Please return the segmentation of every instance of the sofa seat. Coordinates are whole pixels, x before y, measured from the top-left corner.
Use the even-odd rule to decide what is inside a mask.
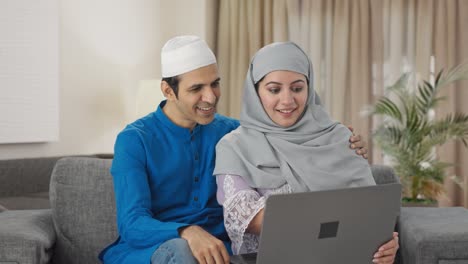
[[[49,263],[52,257],[52,251],[55,240],[56,240],[54,227],[52,219],[52,213],[50,209],[45,209],[41,210],[8,210],[0,213],[0,232],[1,236],[0,243],[0,264],[7,263],[36,264]]]

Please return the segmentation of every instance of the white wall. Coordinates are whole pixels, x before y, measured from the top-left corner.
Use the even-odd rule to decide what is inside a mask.
[[[214,28],[212,24],[214,15],[213,0],[79,0],[59,0],[60,28],[60,86],[59,90],[60,96],[60,138],[58,142],[27,144],[0,144],[0,159],[78,154],[112,153],[116,135],[128,123],[134,120],[136,116],[135,98],[140,80],[160,79],[160,50],[165,41],[173,36],[181,34],[195,34],[207,39],[212,47],[214,42],[214,32],[206,33]]]

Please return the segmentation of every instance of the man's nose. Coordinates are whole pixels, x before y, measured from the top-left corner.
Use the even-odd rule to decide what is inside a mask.
[[[216,95],[211,87],[206,87],[203,92],[202,96],[202,100],[203,102],[207,102],[211,104],[214,104],[216,101]]]

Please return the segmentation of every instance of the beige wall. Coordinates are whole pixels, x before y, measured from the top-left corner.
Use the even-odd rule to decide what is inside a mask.
[[[170,37],[181,34],[195,34],[207,39],[212,47],[214,43],[213,23],[215,10],[212,5],[216,0],[98,0],[59,0],[60,30],[60,67],[59,109],[60,117],[60,140],[55,142],[28,144],[0,144],[0,159],[77,154],[111,153],[116,135],[125,125],[136,118],[135,98],[140,80],[160,79],[160,50],[165,41]]]

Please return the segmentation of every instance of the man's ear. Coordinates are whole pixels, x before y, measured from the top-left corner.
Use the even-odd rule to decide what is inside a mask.
[[[161,81],[161,91],[165,98],[166,96],[167,100],[172,101],[176,99],[176,96],[173,89],[172,89],[166,81]]]

